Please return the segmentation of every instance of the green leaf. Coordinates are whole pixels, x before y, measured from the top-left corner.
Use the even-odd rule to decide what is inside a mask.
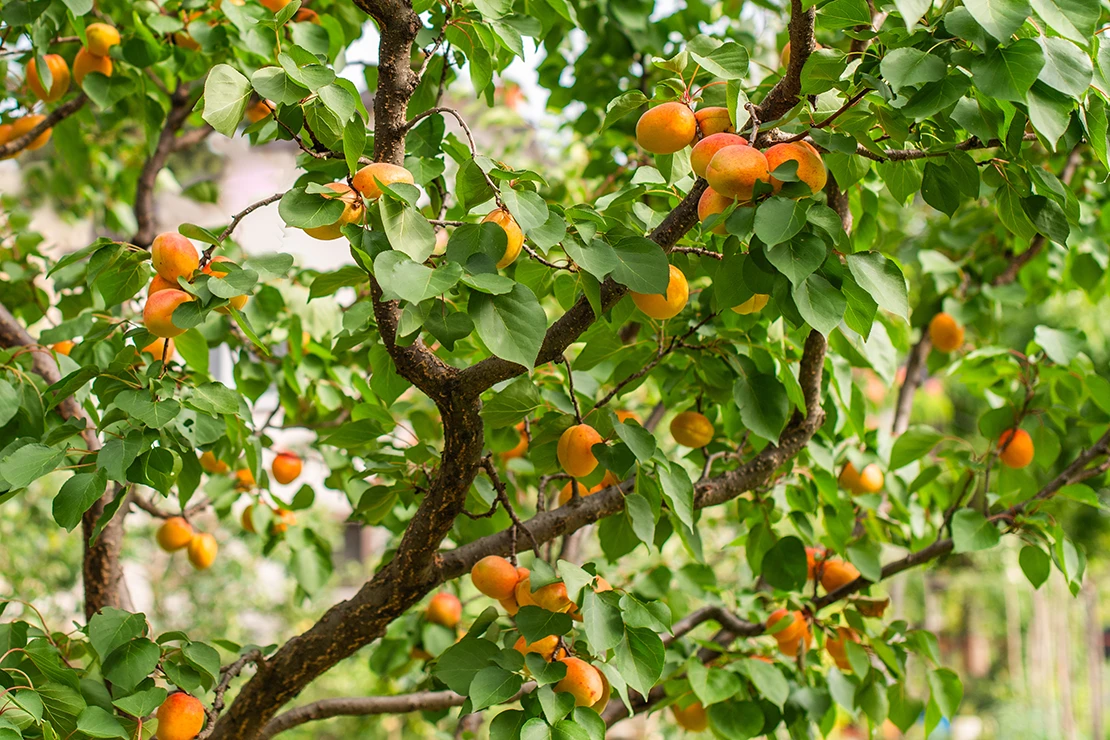
[[[1054,90],[1072,97],[1080,97],[1085,93],[1093,78],[1093,65],[1090,56],[1069,40],[1053,37],[1039,37],[1039,41],[1044,53],[1044,65],[1037,78]]]
[[[571,630],[572,620],[568,614],[551,612],[537,606],[526,605],[521,607],[516,617],[516,625],[528,643],[532,643],[538,640],[551,635],[565,635]]]
[[[1045,352],[1049,359],[1058,364],[1063,365],[1069,364],[1083,350],[1083,343],[1081,338],[1071,331],[1061,330],[1038,324],[1034,329],[1034,340]]]
[[[1024,23],[1031,12],[1030,6],[1026,0],[965,0],[964,5],[977,22],[999,42],[1006,42]]]
[[[1051,557],[1038,547],[1031,545],[1025,545],[1019,553],[1019,565],[1034,589],[1039,589],[1047,580],[1051,572]]]
[[[20,448],[0,461],[0,479],[6,480],[12,489],[23,488],[32,482],[52,471],[61,463],[65,455],[65,449],[57,449],[39,444],[30,444]]]
[[[229,137],[233,136],[245,113],[252,90],[250,81],[234,68],[227,64],[219,64],[212,68],[207,77],[205,83],[203,119],[221,134]]]
[[[625,637],[616,647],[615,656],[616,667],[631,688],[646,696],[661,676],[665,657],[665,649],[661,639],[657,634],[646,628],[626,628]]]
[[[916,86],[924,83],[942,80],[947,75],[947,63],[940,57],[912,47],[894,49],[882,58],[880,69],[883,76],[896,92],[905,87]]]
[[[406,203],[384,196],[379,202],[384,229],[390,244],[394,249],[404,253],[417,263],[423,262],[431,256],[435,247],[435,232],[433,227],[419,211]]]
[[[954,553],[972,552],[991,548],[999,543],[1001,535],[996,525],[988,520],[979,512],[965,508],[956,512],[951,522]]]
[[[437,659],[433,674],[450,689],[460,694],[467,695],[472,681],[479,670],[486,666],[501,653],[497,645],[485,639],[464,639],[449,648]]]
[[[812,274],[803,282],[793,288],[792,295],[799,312],[804,320],[817,331],[826,336],[840,324],[847,307],[847,302],[842,293],[835,288],[823,277],[817,274]]]
[[[820,27],[835,31],[858,26],[867,26],[871,24],[871,16],[869,8],[865,0],[835,0],[822,7],[818,14],[817,21]]]
[[[779,668],[775,665],[752,659],[743,662],[744,667],[756,688],[764,698],[779,707],[783,707],[789,695],[789,685]]]
[[[948,669],[940,668],[929,673],[928,678],[932,699],[937,705],[944,717],[951,718],[956,716],[963,694],[962,684],[958,676],[952,671]]]
[[[128,734],[121,723],[110,713],[98,706],[88,706],[77,716],[77,730],[92,738],[129,738]]]
[[[923,426],[913,426],[896,439],[891,451],[889,467],[891,471],[897,470],[922,457],[929,452],[943,439],[943,435],[931,427]]]
[[[20,406],[20,399],[19,395],[13,386],[6,380],[0,378],[0,427],[4,426],[18,413]]]
[[[484,401],[481,412],[481,416],[491,428],[503,428],[515,424],[529,414],[543,405],[543,400],[536,385],[528,377],[521,377],[511,383],[504,389],[494,395],[491,399]]]
[[[848,255],[846,259],[849,269],[859,286],[869,293],[880,306],[897,315],[908,319],[909,313],[907,281],[901,271],[894,262],[879,252],[861,252]]]
[[[109,109],[122,100],[131,96],[137,92],[137,86],[133,78],[124,74],[116,74],[109,77],[99,72],[93,72],[86,75],[82,82],[81,87],[101,110]]]
[[[998,47],[990,51],[984,56],[976,58],[972,64],[973,79],[977,88],[987,95],[1009,101],[1024,102],[1027,92],[1037,78],[1045,62],[1041,46],[1033,39],[1021,39],[1005,47]]]
[[[102,661],[117,648],[144,634],[146,627],[144,615],[131,613],[111,607],[105,607],[91,618],[88,631],[90,643]]]
[[[267,66],[256,70],[251,77],[251,84],[258,93],[260,97],[277,104],[294,105],[309,95],[309,90],[293,81],[281,67],[275,66]]]
[[[534,230],[539,229],[547,222],[549,215],[548,204],[537,194],[529,191],[506,188],[501,193],[503,202],[520,227],[526,234]]]
[[[765,252],[768,261],[794,285],[804,280],[816,270],[825,260],[828,249],[824,241],[815,235],[808,233],[801,233],[789,240],[770,247]]]
[[[288,226],[299,228],[312,228],[330,225],[336,223],[344,212],[344,204],[340,199],[329,198],[317,193],[309,193],[303,188],[294,188],[284,194],[279,203],[279,214]],[[254,265],[257,258],[252,258],[251,264]]]
[[[668,465],[659,465],[657,468],[664,498],[671,509],[682,523],[690,529],[694,529],[694,487],[686,470],[675,461]]]
[[[530,368],[534,365],[543,341],[547,326],[547,318],[534,293],[527,287],[518,283],[509,294],[490,296],[477,292],[470,294],[469,313],[474,322],[478,335],[495,355],[504,359]]]
[[[746,77],[748,72],[749,56],[747,49],[734,41],[728,40],[723,41],[704,35],[698,35],[689,41],[686,48],[691,58],[705,70],[720,80],[740,80]]]
[[[113,650],[104,661],[103,666],[104,677],[117,687],[125,691],[131,691],[137,687],[140,682],[154,672],[161,657],[161,652],[156,644],[145,638],[136,638]]]
[[[1066,246],[1068,237],[1070,233],[1070,226],[1063,210],[1055,200],[1043,196],[1035,195],[1022,200],[1022,206],[1037,231],[1057,243]]]
[[[463,268],[457,263],[449,262],[440,267],[433,269],[405,257],[398,252],[383,252],[374,259],[375,273],[383,289],[383,296],[388,300],[398,298],[415,304],[442,294],[454,286],[463,275]]]
[[[664,294],[669,284],[669,263],[665,254],[659,245],[648,239],[640,237],[629,237],[612,245],[612,253],[615,258],[615,263],[612,269],[611,276],[615,281],[638,293],[653,294]]]
[[[786,591],[800,590],[806,583],[808,572],[807,557],[803,543],[797,537],[789,536],[778,540],[765,555],[762,562],[762,575],[765,581],[774,588]]]
[[[648,103],[648,98],[638,89],[623,93],[612,100],[607,106],[604,121],[600,130],[602,132],[629,113],[642,107]]]
[[[99,470],[94,473],[78,473],[67,479],[54,499],[52,511],[55,521],[62,527],[71,532],[81,521],[82,516],[105,492],[107,485],[107,473],[103,470]]]
[[[812,201],[808,199],[797,201],[780,196],[773,196],[762,203],[756,208],[754,227],[755,235],[768,246],[773,246],[790,239],[796,235],[806,223],[806,214]]]
[[[717,704],[708,708],[708,715],[710,726],[717,737],[733,740],[746,740],[760,735],[765,722],[765,718],[758,704],[751,701],[729,701]]]
[[[630,449],[640,463],[647,463],[653,456],[657,448],[654,436],[635,421],[625,421],[614,426],[614,430],[617,435]]]
[[[790,406],[786,391],[781,382],[773,375],[760,373],[739,376],[734,384],[733,397],[739,409],[744,426],[760,437],[776,442],[786,423],[789,414]]]
[[[514,696],[520,690],[523,680],[521,676],[496,666],[491,666],[478,671],[470,685],[468,693],[473,711],[479,711],[487,707],[506,702]]]
[[[735,673],[716,667],[708,667],[698,660],[693,660],[688,662],[687,676],[690,682],[691,688],[703,706],[707,707],[726,700],[737,694],[742,688],[741,678]]]
[[[134,717],[145,717],[155,712],[167,698],[167,691],[160,687],[152,687],[112,701],[113,706]]]
[[[624,624],[621,617],[621,612],[616,603],[617,598],[596,593],[588,587],[584,592],[582,612],[583,624],[587,639],[593,652],[600,655],[617,646],[624,637]]]

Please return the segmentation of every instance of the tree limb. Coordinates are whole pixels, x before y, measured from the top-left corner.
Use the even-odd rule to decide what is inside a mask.
[[[752,107],[753,115],[759,123],[767,123],[781,118],[797,104],[801,90],[800,80],[803,67],[815,48],[814,28],[815,22],[815,6],[804,10],[801,0],[791,0],[791,16],[788,26],[790,49],[790,61],[785,73],[759,104]]]
[[[134,206],[134,212],[138,229],[132,241],[135,245],[146,248],[150,246],[156,235],[157,226],[154,211],[154,191],[157,177],[175,147],[177,132],[182,128],[192,109],[191,96],[187,86],[180,83],[171,95],[171,105],[154,151],[145,162],[137,182]]]
[[[25,134],[0,145],[0,159],[8,158],[17,154],[24,149],[39,136],[65,118],[76,112],[84,106],[88,99],[86,94],[83,92],[59,106],[48,114],[45,119]]]
[[[922,380],[924,366],[931,349],[931,345],[927,327],[922,327],[922,337],[912,348],[907,359],[904,379],[898,395],[892,427],[892,436],[899,436],[905,431],[909,424],[915,393]]]

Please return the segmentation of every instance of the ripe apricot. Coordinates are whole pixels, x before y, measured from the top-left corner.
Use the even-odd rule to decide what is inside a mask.
[[[675,416],[670,425],[670,430],[675,441],[684,446],[692,448],[699,448],[704,447],[710,443],[714,436],[714,427],[707,417],[695,411],[685,411]]]
[[[0,123],[0,146],[7,144],[13,137],[13,125],[8,123]],[[12,154],[10,155],[0,156],[0,160],[13,158],[16,155]]]
[[[229,300],[229,305],[219,306],[214,310],[225,315],[230,314],[229,306],[242,311],[248,300],[249,296],[244,294],[233,296]],[[212,258],[208,264],[202,269],[202,273],[219,278],[225,277],[228,273],[221,270],[214,270],[212,264],[223,262],[231,262],[230,258],[220,255]]]
[[[148,297],[143,314],[145,328],[152,334],[158,337],[169,338],[178,336],[187,330],[174,325],[172,319],[173,313],[180,305],[194,300],[193,296],[180,290],[170,289],[160,291]]]
[[[296,525],[297,521],[295,513],[287,509],[281,508],[277,508],[274,512],[274,519],[270,526],[270,534],[277,535],[284,533],[291,527]]]
[[[80,48],[75,57],[73,67],[73,78],[77,85],[81,85],[86,75],[92,72],[97,72],[110,77],[113,71],[113,60],[107,56],[98,56],[91,53],[86,48]]]
[[[253,521],[254,503],[246,507],[241,514],[240,521],[242,528],[246,531],[252,534],[257,533]]]
[[[597,668],[597,672],[602,682],[602,694],[600,699],[589,707],[600,715],[606,708],[611,697],[611,685],[604,672]]]
[[[90,54],[103,57],[108,55],[112,46],[119,45],[121,41],[121,37],[117,28],[105,23],[91,23],[86,28],[86,48]]]
[[[235,487],[241,491],[248,491],[255,487],[256,481],[250,468],[241,468],[236,470],[235,476],[236,480]]]
[[[661,104],[643,113],[637,123],[636,130],[636,137],[639,144],[644,150],[656,154],[670,154],[678,151],[693,143],[697,134],[697,123],[695,115],[686,104],[672,101]]]
[[[518,568],[518,575],[519,579],[514,592],[514,597],[519,607],[530,606],[538,606],[532,594],[530,579],[530,575],[527,570]],[[522,575],[521,570],[525,571]]]
[[[246,119],[252,124],[256,123],[273,114],[274,110],[273,106],[268,101],[262,100],[257,100],[249,106],[245,112]]]
[[[769,183],[770,179],[766,158],[763,153],[750,146],[744,145],[732,145],[720,149],[711,159],[705,173],[705,178],[714,190],[725,196],[738,198],[743,201],[751,200],[756,182]]]
[[[827,180],[827,172],[820,155],[814,147],[805,141],[779,143],[766,150],[765,155],[769,172],[773,173],[775,169],[786,162],[791,161],[797,162],[796,176],[799,181],[805,183],[810,189],[812,193],[817,193],[825,187]],[[783,182],[775,178],[772,173],[770,180],[773,188],[776,193],[782,188]]]
[[[693,172],[699,177],[704,177],[709,163],[717,152],[728,146],[741,145],[747,145],[748,141],[744,137],[731,133],[720,132],[709,135],[697,142],[692,149],[690,159]]]
[[[202,452],[199,461],[202,468],[209,474],[224,474],[228,472],[229,468],[227,463],[217,458],[211,450]]]
[[[179,277],[190,278],[199,267],[199,254],[190,240],[178,232],[165,232],[155,237],[151,245],[151,253],[152,265],[159,276],[176,286]]]
[[[157,530],[156,539],[160,547],[167,552],[173,552],[188,546],[192,541],[194,534],[193,527],[182,517],[173,517],[166,520]]]
[[[46,120],[46,116],[39,114],[34,114],[21,117],[12,123],[11,135],[9,141],[15,140],[29,133]],[[48,128],[32,140],[24,149],[31,151],[39,149],[44,146],[50,140],[52,133],[52,128]]]
[[[723,132],[731,132],[735,131],[727,107],[712,106],[698,109],[695,113],[695,118],[698,124],[702,137],[706,137]]]
[[[684,708],[676,704],[671,706],[672,712],[675,720],[678,725],[689,732],[701,732],[707,729],[708,725],[708,716],[705,707],[698,701],[694,701]]]
[[[182,691],[169,695],[157,711],[157,718],[158,722],[156,736],[157,740],[193,740],[203,727],[205,716],[204,706],[199,700]]]
[[[615,411],[615,414],[619,422],[624,422],[628,420],[633,420],[638,423],[642,422],[640,416],[636,413],[632,411],[623,409]]]
[[[435,231],[435,243],[433,251],[433,255],[439,256],[445,254],[450,237],[446,229],[438,226]]]
[[[295,13],[293,21],[298,23],[309,22],[320,25],[319,13],[311,9],[302,7]]]
[[[698,202],[698,213],[699,221],[703,223],[712,215],[722,213],[736,202],[734,198],[730,198],[719,194],[711,188],[706,188]],[[727,235],[726,220],[722,218],[709,230],[712,234]]]
[[[949,353],[956,350],[963,345],[964,337],[964,328],[948,313],[942,312],[935,315],[931,320],[929,326],[929,336],[934,348],[941,352]]]
[[[414,184],[414,177],[408,170],[402,167],[388,163],[372,163],[360,169],[352,179],[353,187],[365,198],[369,200],[377,200],[383,193],[379,184],[389,186],[398,183]]]
[[[335,182],[326,184],[325,187],[335,192],[338,196],[325,196],[330,198],[337,197],[344,203],[344,209],[339,219],[333,223],[324,226],[305,228],[304,232],[314,238],[321,240],[334,240],[343,237],[342,227],[350,223],[357,223],[362,219],[364,206],[361,198],[348,184]]]
[[[792,641],[802,637],[806,629],[806,622],[801,612],[797,611],[792,612],[784,608],[780,608],[772,613],[767,620],[766,626],[769,631],[781,620],[786,618],[792,621],[780,631],[771,634],[779,643]]]
[[[766,294],[754,294],[752,297],[731,309],[735,313],[743,315],[747,315],[761,311],[766,306],[769,301],[770,296]]]
[[[821,575],[821,583],[825,590],[830,593],[855,580],[861,575],[858,569],[852,564],[837,558],[827,560],[824,564]]]
[[[218,544],[214,536],[208,533],[198,533],[193,536],[188,545],[188,558],[191,564],[198,570],[204,570],[210,567],[215,561],[218,550]]]
[[[562,613],[570,611],[576,608],[575,604],[569,599],[566,587],[563,582],[556,582],[543,586],[531,594],[536,605],[551,612]]]
[[[511,214],[506,209],[500,208],[492,211],[482,219],[483,223],[494,223],[498,225],[505,231],[507,238],[507,244],[506,249],[500,260],[496,264],[497,269],[503,269],[514,262],[522,249],[524,238],[522,230]]]
[[[520,440],[516,446],[505,452],[501,453],[501,457],[504,462],[512,459],[523,457],[527,453],[529,446],[528,436],[525,433],[523,421],[514,426],[520,433]]]
[[[688,302],[689,294],[689,287],[685,276],[680,269],[672,264],[669,269],[669,280],[665,296],[653,293],[649,294],[630,292],[633,301],[638,308],[649,317],[658,320],[663,320],[671,318],[681,312]]]
[[[179,283],[167,280],[156,273],[152,279],[148,287],[148,296],[160,291],[170,289],[179,289]]]
[[[595,705],[602,697],[604,686],[599,671],[587,662],[575,657],[564,657],[559,660],[567,668],[565,677],[556,683],[554,687],[554,691],[569,693],[575,698],[575,705],[580,707]]]
[[[75,344],[72,340],[63,340],[52,345],[52,349],[55,353],[69,356]]]
[[[518,580],[518,574],[515,566],[505,558],[491,554],[479,560],[471,569],[471,579],[475,588],[485,595],[498,600],[508,599],[513,596]]]
[[[550,662],[554,659],[554,655],[558,644],[559,636],[552,635],[540,639],[532,643],[526,643],[524,636],[519,637],[514,645],[514,649],[524,655],[531,653],[541,655],[545,661]]]
[[[789,641],[783,641],[778,643],[779,650],[785,655],[789,657],[795,657],[801,648],[803,652],[808,651],[812,644],[813,636],[807,624],[803,624],[803,631],[801,636]]]
[[[504,608],[509,616],[515,616],[519,611],[520,607],[516,600],[515,594],[506,599],[499,600],[499,604]]]
[[[285,451],[278,454],[273,461],[271,468],[272,473],[277,482],[284,485],[292,482],[300,475],[303,465],[301,458],[292,452]]]
[[[557,448],[557,456],[561,466],[565,472],[576,478],[588,476],[597,466],[598,462],[592,451],[592,446],[603,441],[601,436],[593,427],[586,424],[579,424],[570,427],[561,434]]]
[[[847,656],[846,647],[847,641],[859,643],[859,638],[855,631],[846,627],[838,627],[836,631],[836,638],[831,637],[826,640],[826,650],[833,659],[840,670],[851,672],[851,666]]]
[[[813,547],[805,547],[807,562],[807,578],[810,580],[816,580],[819,565],[822,570],[826,554],[824,550]]]
[[[1024,468],[1032,462],[1034,455],[1034,445],[1030,435],[1025,430],[1018,428],[1005,430],[999,437],[998,444],[1000,451],[999,457],[1006,466],[1015,469]]]
[[[879,492],[882,489],[884,481],[884,474],[877,464],[872,463],[865,466],[859,475],[858,482],[858,492],[871,494]]]
[[[789,67],[791,55],[791,45],[789,41],[783,47],[780,56],[780,62],[783,68]],[[815,42],[814,48],[815,50],[823,48],[821,44]]]
[[[63,57],[57,54],[48,54],[42,57],[52,77],[49,90],[45,89],[39,77],[37,67],[37,60],[33,58],[29,60],[25,68],[26,82],[34,96],[43,102],[50,103],[57,101],[67,92],[70,84],[70,70]]]
[[[610,471],[607,471],[602,481],[591,488],[587,489],[582,484],[578,484],[578,495],[585,498],[620,482],[616,478]],[[559,492],[558,499],[559,507],[567,504],[573,497],[572,482],[568,481]]]
[[[450,628],[456,627],[461,620],[462,608],[461,603],[455,595],[445,592],[439,592],[431,598],[424,617],[430,622]]]
[[[259,0],[261,4],[275,14],[285,7],[291,0]]]
[[[165,338],[157,338],[141,349],[141,353],[151,354],[154,360],[159,361],[165,356],[167,360],[173,357],[175,350],[174,340]]]

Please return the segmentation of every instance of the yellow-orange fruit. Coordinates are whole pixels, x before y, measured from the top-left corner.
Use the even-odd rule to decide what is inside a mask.
[[[527,453],[529,446],[528,436],[525,434],[523,421],[514,426],[520,433],[520,440],[516,446],[505,452],[501,453],[501,457],[504,462],[512,459],[523,457]]]
[[[858,484],[858,491],[861,493],[867,493],[871,494],[879,492],[882,489],[884,481],[884,474],[877,464],[872,463],[865,466],[859,475]]]
[[[713,189],[723,195],[737,198],[743,201],[751,200],[756,182],[769,183],[770,179],[766,158],[763,153],[750,146],[744,145],[733,145],[722,148],[712,157],[706,169],[705,178]]]
[[[173,38],[175,43],[182,48],[194,51],[199,50],[202,46],[186,31],[174,33]],[[183,10],[180,14],[182,22],[187,26],[202,15],[202,11],[197,10],[187,14]],[[241,3],[232,3],[236,5]]]
[[[623,409],[615,411],[615,414],[619,422],[624,422],[632,419],[638,423],[642,422],[640,416],[636,413],[632,411]]]
[[[524,655],[531,653],[541,655],[548,662],[552,662],[558,643],[558,637],[554,635],[542,638],[532,643],[526,643],[524,636],[519,637],[514,645],[514,649]]]
[[[643,113],[636,125],[636,137],[640,146],[647,151],[656,154],[668,154],[676,152],[692,144],[697,136],[697,122],[694,114],[687,105],[674,101],[661,104]]]
[[[199,254],[190,240],[177,232],[165,232],[155,237],[151,245],[151,253],[152,265],[157,273],[167,281],[176,286],[179,277],[190,278],[199,267]]]
[[[824,560],[826,555],[824,550],[813,547],[805,547],[807,562],[807,578],[810,580],[817,580],[819,567],[823,570]]]
[[[931,320],[929,326],[929,336],[934,348],[941,352],[952,352],[962,346],[964,339],[964,328],[948,313],[942,312],[935,315]]]
[[[775,145],[766,150],[765,155],[769,172],[773,173],[776,168],[788,161],[793,161],[797,162],[796,176],[799,181],[805,183],[810,189],[812,193],[817,193],[825,187],[827,180],[827,172],[822,159],[818,151],[806,142],[783,142]],[[778,192],[784,183],[776,179],[772,174],[770,179],[774,192]]]
[[[551,612],[564,613],[576,608],[575,604],[569,599],[565,584],[561,582],[555,582],[542,587],[531,594],[536,605]]]
[[[228,472],[229,468],[227,463],[217,458],[212,451],[204,451],[199,458],[200,465],[208,474],[224,474]]]
[[[0,123],[0,146],[7,144],[13,138],[13,125],[8,123]],[[14,158],[15,154],[0,156],[0,160]]]
[[[474,587],[486,596],[499,600],[507,599],[513,597],[518,580],[518,574],[515,566],[505,558],[491,554],[479,560],[471,569],[471,577]]]
[[[204,706],[199,700],[185,693],[179,692],[170,695],[159,708],[156,715],[158,722],[156,736],[157,740],[193,740],[203,727],[205,716]]]
[[[181,305],[193,300],[192,296],[180,290],[170,289],[158,292],[148,297],[143,314],[145,327],[152,334],[158,337],[169,338],[177,336],[187,331],[175,325],[172,321],[173,312]]]
[[[744,137],[731,133],[720,132],[709,135],[697,142],[692,149],[690,159],[693,172],[699,177],[704,177],[709,163],[717,152],[728,146],[747,145],[748,141]]]
[[[789,641],[779,641],[778,646],[780,652],[789,657],[795,657],[798,653],[799,649],[806,651],[812,646],[813,636],[808,624],[803,624],[802,636]]]
[[[86,75],[92,72],[97,72],[110,77],[113,71],[113,60],[107,56],[99,56],[92,54],[82,47],[76,54],[73,66],[73,76],[77,86],[81,85]]]
[[[672,264],[669,268],[669,281],[666,291],[666,296],[652,293],[646,294],[630,292],[633,301],[638,308],[650,318],[661,320],[672,318],[682,311],[689,299],[689,287],[685,276],[680,269]]]
[[[275,109],[266,100],[257,100],[249,106],[245,112],[245,116],[251,124],[257,123],[273,113]]]
[[[291,0],[259,0],[260,4],[261,4],[275,14],[285,7]]]
[[[461,603],[455,595],[445,592],[439,592],[431,598],[424,617],[430,622],[450,628],[457,626],[461,619],[462,611]]]
[[[141,353],[151,354],[153,359],[159,361],[165,356],[167,360],[173,357],[175,350],[175,345],[173,339],[161,338],[157,338],[141,349]]]
[[[861,575],[858,569],[850,563],[837,558],[827,560],[824,564],[821,575],[821,583],[827,592],[833,592],[842,586],[855,580]]]
[[[203,273],[213,277],[222,278],[229,274],[219,270],[213,270],[212,264],[223,262],[231,262],[230,258],[220,255],[212,258],[210,262],[202,269]],[[248,296],[245,294],[234,296],[229,299],[229,305],[237,310],[242,310],[248,300]],[[218,313],[230,314],[229,306],[220,306],[215,309]]]
[[[698,202],[698,213],[699,221],[703,223],[712,215],[722,213],[736,202],[735,199],[721,195],[711,188],[706,188]],[[727,235],[726,220],[722,218],[710,230],[712,234]]]
[[[564,431],[559,440],[557,448],[557,456],[561,466],[565,472],[576,478],[588,476],[597,466],[598,462],[592,451],[592,446],[603,441],[601,435],[591,426],[584,424],[579,424],[570,427]]]
[[[698,124],[702,137],[707,137],[715,134],[735,131],[732,123],[727,107],[712,106],[698,109],[695,113],[695,118]]]
[[[779,643],[793,641],[803,636],[806,629],[806,623],[803,615],[798,611],[793,612],[781,607],[770,615],[766,624],[767,629],[771,630],[780,620],[787,618],[792,621],[786,627],[772,635]]]
[[[597,668],[598,674],[602,682],[602,695],[600,699],[589,707],[600,715],[604,711],[608,704],[611,696],[611,685],[604,672]]]
[[[302,7],[295,13],[293,21],[298,23],[305,22],[320,24],[319,16],[317,12],[311,9]]]
[[[218,550],[218,543],[213,535],[206,533],[199,533],[194,535],[188,545],[188,558],[191,564],[198,570],[204,570],[210,567],[215,561]]]
[[[363,213],[363,203],[361,198],[347,183],[327,183],[326,187],[339,195],[326,197],[338,197],[344,204],[344,209],[339,219],[333,223],[324,226],[305,228],[305,233],[314,238],[322,240],[334,240],[342,237],[342,227],[350,223],[356,223],[361,220]]]
[[[121,41],[121,37],[117,28],[105,23],[91,23],[86,28],[86,48],[90,54],[103,57],[108,55],[112,46],[119,45]]]
[[[499,600],[499,604],[504,608],[509,616],[515,616],[519,611],[520,605],[516,602],[515,594],[508,598]]]
[[[252,517],[253,516],[254,504],[251,504],[246,507],[241,514],[240,521],[242,528],[246,531],[253,534],[256,532]]]
[[[39,125],[46,120],[46,116],[39,114],[34,114],[21,117],[12,123],[11,135],[9,141],[15,140],[29,133]],[[48,128],[32,140],[24,149],[31,151],[36,150],[44,146],[50,140],[52,133],[52,128]]]
[[[519,579],[514,592],[514,597],[519,607],[530,606],[538,606],[531,592],[530,574],[524,569],[518,568],[518,575]],[[525,573],[521,573],[522,569]]]
[[[59,54],[46,54],[43,59],[52,76],[50,89],[46,90],[38,77],[37,60],[33,58],[28,62],[25,71],[27,85],[36,98],[47,103],[55,102],[67,92],[70,84],[70,70],[64,59]]]
[[[507,238],[507,244],[506,249],[500,260],[496,264],[497,269],[503,269],[514,262],[522,249],[524,238],[523,232],[511,214],[506,209],[501,208],[493,210],[483,218],[482,222],[496,223],[505,231]]]
[[[360,169],[352,178],[353,187],[366,199],[373,200],[380,198],[383,192],[378,184],[390,186],[396,183],[415,184],[413,175],[406,168],[388,163],[372,163]]]
[[[433,255],[439,256],[445,254],[450,237],[446,229],[438,226],[435,231],[435,243],[433,251]]]
[[[296,516],[292,511],[282,508],[277,508],[274,512],[274,519],[270,526],[270,530],[271,534],[276,535],[284,533],[291,527],[296,525],[297,521]]]
[[[256,481],[250,468],[241,468],[236,470],[235,475],[236,480],[235,487],[241,491],[248,491],[255,487]]]
[[[580,707],[595,705],[602,697],[604,686],[599,671],[587,662],[575,657],[566,657],[559,660],[567,669],[565,677],[556,683],[554,687],[554,691],[569,693],[575,698],[575,705]]]
[[[686,707],[682,708],[677,704],[671,706],[672,712],[675,720],[678,725],[684,729],[691,732],[701,732],[707,729],[708,725],[708,716],[705,707],[698,701],[694,701]]]
[[[583,485],[579,483],[577,487],[579,496],[584,497],[592,495],[606,488],[619,483],[616,477],[610,471],[606,471],[602,481],[596,485],[588,489]],[[568,481],[560,490],[558,497],[558,505],[562,506],[568,503],[573,497],[572,481]]]
[[[998,441],[998,446],[1001,451],[999,456],[1002,462],[1007,466],[1014,469],[1024,468],[1032,462],[1034,455],[1034,444],[1029,434],[1024,429],[1008,429],[1001,434]]]
[[[148,287],[148,296],[160,291],[170,289],[180,289],[179,283],[176,280],[174,281],[167,280],[156,273],[152,279]]]
[[[292,452],[281,452],[275,458],[271,467],[271,472],[279,484],[288,484],[295,480],[300,475],[303,465],[301,458]]]
[[[826,642],[826,650],[833,659],[840,670],[851,672],[851,666],[847,656],[846,647],[847,641],[859,643],[859,638],[855,631],[845,627],[838,627],[836,631],[836,637],[827,639]]]
[[[52,345],[52,348],[55,353],[69,356],[75,344],[72,340],[63,340]]]
[[[838,478],[838,482],[840,486],[851,493],[856,493],[860,492],[860,480],[859,473],[851,461],[845,463]]]
[[[157,530],[156,539],[160,547],[167,552],[173,552],[188,546],[192,540],[194,535],[193,527],[182,517],[173,517],[166,520]]]
[[[714,436],[714,427],[707,417],[695,411],[686,411],[676,415],[670,425],[670,430],[675,441],[684,446],[692,448],[699,448],[704,447],[710,443]]]
[[[735,313],[743,315],[747,315],[761,311],[768,303],[770,296],[766,294],[754,294],[752,297],[731,309]]]

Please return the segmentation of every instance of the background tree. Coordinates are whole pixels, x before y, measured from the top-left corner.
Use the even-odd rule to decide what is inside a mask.
[[[1110,465],[1110,386],[1078,326],[1103,291],[1107,84],[1098,5],[984,1],[950,4],[791,1],[785,35],[754,38],[736,3],[697,3],[654,20],[651,3],[409,3],[402,0],[147,3],[16,0],[3,4],[0,55],[9,77],[0,157],[17,157],[31,196],[6,199],[0,319],[0,503],[33,506],[45,475],[72,470],[51,502],[57,526],[82,530],[85,622],[72,632],[53,632],[30,608],[0,628],[0,737],[264,738],[324,716],[453,710],[496,737],[598,737],[626,716],[668,706],[678,725],[731,737],[831,731],[840,706],[870,724],[908,728],[924,710],[926,731],[958,712],[961,679],[939,663],[934,636],[883,616],[887,603],[874,584],[943,557],[994,548],[1006,533],[1021,540],[1020,565],[1036,587],[1057,567],[1077,593],[1087,557],[1056,517],[1065,499],[1099,507],[1095,490]],[[315,502],[311,485],[284,499],[274,487],[298,479],[300,455],[265,462],[279,423],[312,430],[332,488],[348,495],[358,522],[382,525],[394,535],[373,576],[281,646],[242,645],[218,634],[158,633],[131,609],[121,563],[132,508],[164,520],[157,542],[218,579],[218,539],[199,525],[218,520],[288,560],[305,596],[317,593],[332,571],[329,540],[296,518]],[[154,208],[159,176],[188,170],[214,136],[235,136],[245,115],[251,142],[293,141],[300,149],[298,182],[215,225],[178,224]],[[551,108],[568,110],[568,165],[542,172],[480,150],[465,116],[443,102],[456,80],[493,106],[506,67],[525,54],[525,38],[543,51],[536,67]],[[350,243],[351,265],[326,274],[300,268],[288,254],[242,254],[233,239],[243,217],[274,204],[287,226]],[[343,660],[371,644],[374,673],[395,676],[403,692],[285,706]],[[47,197],[62,211],[93,216],[103,237],[57,260],[27,228],[29,208]],[[946,424],[911,425],[915,390],[928,372],[962,385],[959,413]],[[369,16],[379,39],[371,109],[337,72]],[[308,333],[296,286],[342,310],[337,324]],[[209,375],[209,351],[224,344],[235,356],[234,389]],[[927,667],[927,696],[906,688],[910,655]],[[281,407],[261,421],[251,409],[273,388]],[[1056,301],[1072,307],[1047,323],[1039,307]]]

